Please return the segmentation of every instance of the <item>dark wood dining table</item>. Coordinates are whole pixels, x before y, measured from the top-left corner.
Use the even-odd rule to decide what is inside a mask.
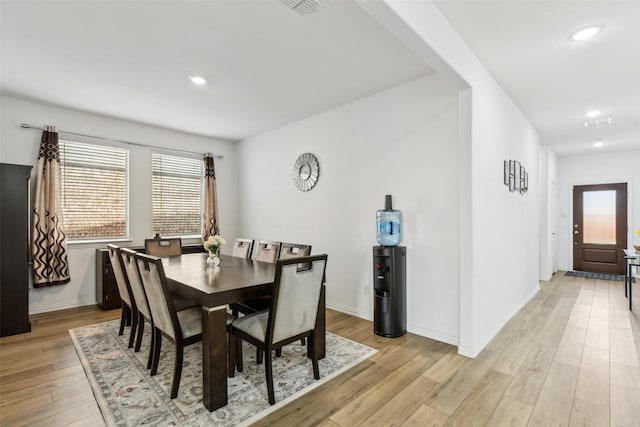
[[[175,257],[163,258],[163,265],[169,284],[173,291],[202,305],[203,375],[203,403],[209,412],[226,405],[228,401],[227,386],[227,354],[226,323],[227,305],[258,297],[271,295],[276,268],[275,264],[224,255],[220,256],[221,262],[219,266],[207,266],[207,253],[194,253]],[[324,285],[321,294],[321,304],[316,324],[315,345],[319,358],[325,357],[325,335],[326,329],[325,306],[325,292]]]

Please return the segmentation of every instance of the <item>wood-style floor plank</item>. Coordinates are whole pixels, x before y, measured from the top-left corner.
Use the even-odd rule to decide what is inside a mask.
[[[630,313],[621,283],[565,276],[558,272],[549,282],[540,282],[540,291],[524,305],[474,360],[459,355],[455,346],[408,333],[400,338],[385,338],[374,334],[371,322],[327,309],[327,330],[376,348],[377,354],[258,421],[254,425],[349,427],[359,425],[446,426],[511,426],[540,425],[601,426],[640,425],[640,315],[640,291],[635,302],[636,311]],[[119,318],[120,310],[102,311],[94,306],[31,316],[32,333],[0,338],[0,426],[40,425],[53,426],[102,426],[104,422],[68,333],[68,329]]]

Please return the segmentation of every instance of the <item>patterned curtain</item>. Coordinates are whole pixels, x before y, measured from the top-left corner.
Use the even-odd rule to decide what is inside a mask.
[[[210,153],[206,153],[204,157],[204,192],[203,225],[202,235],[203,241],[207,239],[208,236],[219,235],[216,182],[214,160],[213,156]]]
[[[61,188],[61,169],[59,155],[58,135],[54,126],[45,126],[42,136],[36,168],[36,180],[35,197],[33,213],[33,239],[32,243],[33,263],[33,287],[43,287],[64,284],[70,281],[69,269],[62,211]]]

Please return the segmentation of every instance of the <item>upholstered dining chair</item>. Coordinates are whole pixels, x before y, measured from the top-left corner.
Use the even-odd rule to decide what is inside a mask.
[[[314,378],[319,379],[318,359],[313,339],[318,312],[320,308],[320,298],[327,261],[327,254],[277,261],[272,302],[270,309],[246,315],[235,320],[231,325],[231,334],[236,337],[236,363],[229,366],[237,365],[239,372],[243,371],[242,354],[242,340],[247,341],[265,352],[265,370],[269,404],[275,403],[272,367],[272,351],[302,338],[308,338],[308,348],[312,361]]]
[[[236,238],[234,242],[232,252],[232,256],[241,258],[250,259],[252,252],[253,244],[253,240],[249,239],[240,238]]]
[[[154,321],[149,306],[145,289],[141,280],[139,271],[135,257],[136,252],[127,248],[120,248],[119,253],[123,263],[124,268],[129,278],[130,287],[132,291],[138,310],[139,317],[137,322],[138,326],[138,333],[134,350],[136,352],[140,351],[144,330],[145,320],[149,323],[151,330],[151,343],[147,366],[147,370],[151,368],[154,345]],[[195,307],[200,308],[201,306],[190,300],[176,294],[172,294],[172,298],[176,311],[180,311]]]
[[[311,253],[311,245],[306,245],[290,243],[282,243],[279,256],[279,259],[288,259],[309,256]]]
[[[154,323],[154,352],[151,370],[151,375],[156,375],[158,367],[162,337],[163,335],[175,344],[175,359],[174,372],[170,396],[173,400],[177,396],[182,370],[184,347],[202,340],[202,310],[198,307],[194,307],[180,311],[176,310],[164,271],[161,258],[136,252],[135,257],[147,298]],[[235,346],[229,346],[229,361],[235,363]],[[233,318],[227,315],[227,324],[229,327]],[[229,369],[234,369],[230,365]]]
[[[255,254],[254,259],[258,261],[268,262],[271,263],[275,263],[278,257],[280,248],[280,242],[276,241],[269,241],[259,240],[255,250]]]
[[[255,260],[264,262],[275,263],[279,254],[280,242],[274,241],[268,241],[260,240],[256,246],[255,253]],[[231,306],[234,317],[238,317],[238,313],[248,314],[266,309],[270,306],[271,301],[270,297],[262,297],[246,301],[236,303]]]
[[[182,252],[182,245],[181,238],[154,238],[152,239],[145,239],[145,252],[150,255],[161,257],[181,256]]]
[[[127,275],[123,268],[122,262],[118,253],[118,246],[112,244],[108,244],[108,253],[122,303],[122,311],[119,331],[119,335],[123,335],[126,324],[130,322],[131,326],[129,342],[128,346],[130,349],[133,345],[137,327],[138,313],[137,305],[133,296]]]
[[[154,325],[146,294],[143,286],[141,280],[135,257],[136,252],[127,248],[119,248],[119,254],[125,270],[129,278],[129,281],[133,296],[136,302],[139,316],[137,321],[138,327],[138,333],[134,350],[136,352],[140,351],[144,330],[145,319],[149,323],[151,330],[151,342],[147,365],[147,369],[151,368],[154,344]]]

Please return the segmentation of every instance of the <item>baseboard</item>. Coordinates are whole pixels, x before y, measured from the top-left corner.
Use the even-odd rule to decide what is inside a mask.
[[[541,290],[538,284],[525,298],[523,302],[516,306],[494,330],[483,341],[480,345],[474,347],[458,346],[458,354],[466,357],[473,358],[477,357],[480,353],[488,344],[519,310],[525,305]]]
[[[449,344],[456,346],[460,345],[459,344],[459,337],[452,336],[428,329],[408,325],[408,332]]]
[[[435,331],[410,325],[408,325],[407,331],[424,337],[447,343],[458,347],[459,340],[458,337],[451,336]],[[364,313],[353,309],[353,308],[337,304],[327,303],[327,308],[357,317],[365,320],[372,321],[370,317],[369,313]]]
[[[327,303],[326,308],[330,309],[357,317],[366,320],[372,321],[371,315],[367,311],[367,313],[356,310],[350,307],[337,304],[333,303]]]
[[[50,305],[43,307],[33,308],[35,309],[29,308],[29,315],[49,312],[67,309],[80,307],[97,304],[96,300],[86,300],[84,301],[76,301],[72,303],[61,304],[55,305]]]

